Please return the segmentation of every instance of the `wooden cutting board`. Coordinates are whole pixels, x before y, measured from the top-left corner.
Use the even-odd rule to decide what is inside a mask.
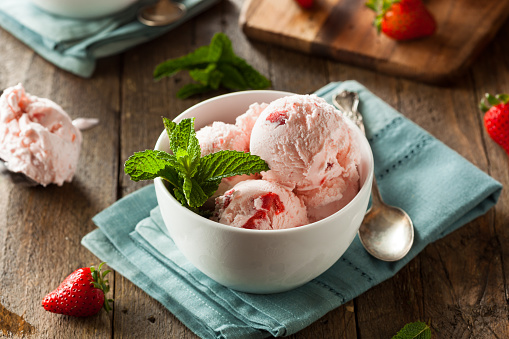
[[[472,61],[492,38],[509,15],[509,0],[429,0],[424,2],[436,19],[438,28],[434,35],[423,39],[405,42],[397,42],[382,34],[378,35],[372,24],[374,13],[364,6],[365,0],[316,0],[312,10],[303,10],[292,0],[247,0],[243,6],[239,20],[244,33],[253,39],[286,47],[307,53],[329,57],[347,63],[368,68],[385,73],[431,83],[441,83],[453,80],[470,66]]]

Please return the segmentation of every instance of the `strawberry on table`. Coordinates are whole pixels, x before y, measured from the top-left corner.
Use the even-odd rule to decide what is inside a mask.
[[[377,15],[375,19],[374,24],[378,31],[381,31],[388,36],[396,40],[408,40],[426,37],[432,35],[436,29],[436,22],[433,16],[427,9],[421,0],[368,0],[366,6],[374,11]]]
[[[93,266],[78,269],[68,276],[59,286],[59,287],[50,293],[43,299],[42,304],[45,310],[55,313],[80,317],[84,317],[94,315],[98,313],[103,306],[107,311],[111,310],[110,302],[114,300],[104,298],[109,290],[108,280],[103,279],[111,271],[108,270],[101,273],[101,268],[106,263],[102,262],[97,269]]]
[[[306,9],[310,9],[313,5],[314,0],[295,0],[302,8]]]
[[[499,94],[495,96],[487,93],[480,104],[480,109],[485,113],[484,120],[485,128],[492,139],[498,144],[509,154],[509,95],[505,94]]]

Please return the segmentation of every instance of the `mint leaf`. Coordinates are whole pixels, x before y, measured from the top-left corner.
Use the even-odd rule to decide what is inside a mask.
[[[218,33],[213,36],[213,37],[209,46],[209,62],[218,62],[222,56],[225,49],[229,47],[231,50],[231,42],[227,36],[222,33]]]
[[[192,177],[197,169],[201,155],[201,151],[194,127],[194,118],[184,119],[177,125],[173,126],[169,120],[163,117],[163,121],[169,134],[170,144],[170,148],[176,157],[183,169],[179,169],[179,173],[185,172],[186,176]]]
[[[223,73],[216,69],[217,67],[215,63],[208,65],[206,69],[198,69],[190,70],[189,73],[194,80],[199,82],[203,85],[207,85],[216,90],[219,86],[223,77]]]
[[[236,68],[230,64],[226,63],[222,63],[218,65],[218,70],[224,74],[223,78],[221,81],[221,85],[228,89],[237,90],[244,90],[249,88],[248,84],[241,72]]]
[[[396,335],[391,338],[393,339],[431,339],[431,330],[427,323],[421,322],[412,322],[414,323],[409,323],[404,326]]]
[[[215,181],[213,180],[202,181],[201,180],[200,185],[204,193],[208,195],[208,197],[211,197],[217,190],[218,189],[221,182],[221,179],[219,179]]]
[[[205,203],[210,196],[205,192],[199,182],[193,178],[186,178],[184,181],[184,193],[186,197],[188,203],[190,207],[196,207],[194,208],[201,207]]]
[[[217,35],[216,33],[217,39],[221,41],[222,47],[222,53],[219,62],[224,63],[229,63],[233,62],[235,58],[237,58],[233,50],[232,43],[228,36],[222,33],[218,33]]]
[[[235,57],[231,64],[241,73],[248,84],[249,88],[256,89],[263,89],[271,86],[271,82],[265,77],[257,71],[251,66],[243,59],[239,57]]]
[[[185,99],[191,96],[207,92],[213,89],[207,85],[192,83],[183,86],[176,94],[177,98],[181,99]]]
[[[182,189],[180,188],[175,187],[174,189],[173,187],[173,195],[181,204],[182,205],[187,207],[188,206],[186,198],[184,193]],[[183,184],[182,182],[181,186],[181,188]]]
[[[157,177],[161,177],[169,182],[174,186],[178,186],[178,176],[177,172],[167,160],[159,158],[162,155],[167,155],[167,153],[165,152],[153,150],[147,150],[140,152],[138,152],[129,157],[125,163],[124,172],[130,176],[131,180],[135,181],[146,180],[151,180]]]
[[[221,151],[201,157],[201,151],[194,127],[194,118],[183,119],[178,125],[163,116],[163,122],[169,138],[170,149],[174,154],[153,150],[148,150],[136,153],[126,161],[124,170],[134,181],[149,180],[159,177],[164,178],[172,185],[169,189],[177,200],[184,206],[195,212],[200,213],[199,209],[217,190],[222,178],[238,175],[258,173],[269,169],[267,164],[260,157],[243,152],[233,151]]]
[[[187,173],[187,170],[183,162],[174,155],[166,153],[167,152],[162,152],[156,156],[158,157],[156,158],[164,160],[169,165],[178,173],[177,176],[181,173]]]
[[[200,166],[198,170],[197,177],[204,181],[215,181],[220,179],[237,175],[248,174],[253,174],[269,170],[268,166],[264,160],[257,156],[249,153],[237,151],[227,150],[209,154],[201,158]]]
[[[168,137],[170,137],[177,126],[178,125],[174,122],[164,117],[162,117],[164,126],[167,133]]]
[[[178,98],[185,98],[221,87],[232,90],[263,89],[271,86],[271,82],[265,77],[257,71],[244,60],[236,55],[233,50],[231,40],[223,33],[216,33],[212,39],[210,45],[201,47],[193,52],[178,58],[168,60],[156,66],[153,76],[157,80],[166,76],[170,77],[183,70],[188,70],[191,77],[198,83],[187,84],[176,93]]]
[[[197,67],[202,68],[206,67],[206,65],[212,61],[209,58],[209,46],[203,46],[184,56],[174,59],[170,59],[156,66],[153,75],[154,79],[158,80],[164,77],[170,77],[182,70],[187,70],[197,68]]]

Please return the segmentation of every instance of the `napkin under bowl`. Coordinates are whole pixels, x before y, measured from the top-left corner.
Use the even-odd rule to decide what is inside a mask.
[[[408,256],[397,262],[383,262],[369,255],[356,237],[340,259],[324,273],[302,286],[286,292],[267,295],[239,292],[225,287],[206,276],[187,260],[175,245],[167,231],[158,206],[154,186],[149,185],[121,199],[92,218],[98,228],[83,238],[82,244],[113,268],[162,304],[196,334],[203,338],[259,338],[290,335],[306,327],[327,313],[394,275],[428,245],[485,213],[496,204],[502,188],[498,182],[385,103],[356,81],[328,84],[315,93],[330,102],[333,94],[340,90],[358,91],[361,101],[360,110],[364,116],[368,139],[374,154],[376,178],[382,195],[387,203],[403,208],[412,218],[415,228],[415,242]]]

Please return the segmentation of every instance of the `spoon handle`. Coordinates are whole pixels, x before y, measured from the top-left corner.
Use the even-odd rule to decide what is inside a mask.
[[[343,114],[357,125],[365,135],[365,129],[362,114],[358,111],[358,107],[360,100],[357,92],[343,91],[333,96],[333,100],[335,105]]]
[[[378,186],[374,174],[373,177],[371,194],[371,205],[370,210],[371,208],[372,206],[376,206],[380,205],[384,203],[378,188]],[[367,211],[368,213],[369,211],[369,210]]]

